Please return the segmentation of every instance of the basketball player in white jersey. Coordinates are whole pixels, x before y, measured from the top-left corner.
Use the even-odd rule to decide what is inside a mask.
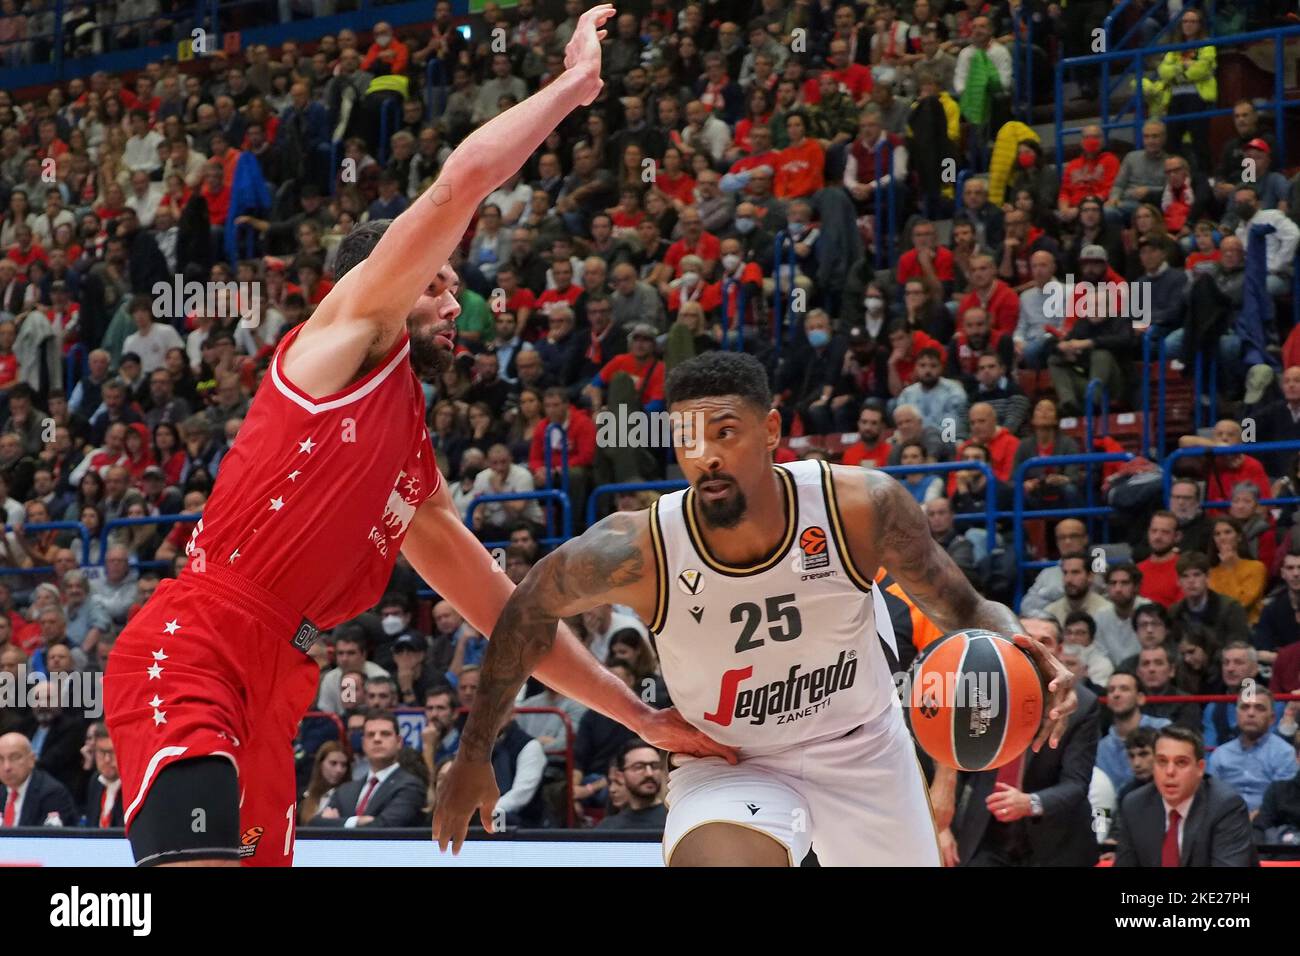
[[[653,631],[668,692],[682,717],[741,754],[737,765],[712,757],[682,758],[669,776],[663,858],[670,865],[798,865],[812,845],[823,865],[940,865],[936,836],[923,778],[877,633],[889,616],[872,581],[882,563],[944,631],[976,627],[1004,633],[1031,654],[1052,696],[1035,748],[1050,737],[1054,747],[1076,702],[1070,673],[1020,630],[1012,611],[980,597],[930,534],[923,512],[903,486],[880,472],[809,461],[776,467],[772,457],[781,436],[764,368],[748,354],[718,351],[683,362],[665,383],[669,408],[696,425],[691,448],[677,447],[677,459],[691,487],[663,497],[647,511],[613,514],[538,563],[510,598],[492,634],[476,697],[449,780],[439,787],[433,830],[440,845],[458,850],[476,808],[487,829],[498,794],[490,762],[491,748],[521,685],[555,640],[559,620],[605,602],[631,606]]]

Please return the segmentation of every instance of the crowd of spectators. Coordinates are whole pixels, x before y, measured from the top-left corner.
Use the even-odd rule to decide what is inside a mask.
[[[1103,381],[1111,413],[1141,408],[1141,336],[1167,341],[1173,374],[1214,353],[1221,420],[1211,434],[1178,436],[1186,448],[1300,439],[1300,337],[1287,322],[1300,226],[1300,180],[1273,166],[1282,124],[1248,100],[1233,106],[1232,133],[1212,147],[1209,123],[1179,117],[1218,102],[1214,46],[1153,57],[1143,89],[1149,116],[1134,144],[1090,124],[1062,156],[1011,112],[1013,58],[1031,16],[1038,58],[1070,55],[1110,5],[876,0],[873,4],[733,0],[679,5],[649,0],[609,24],[602,95],[563,122],[526,164],[487,198],[451,261],[461,280],[456,362],[426,389],[429,435],[459,508],[517,582],[545,550],[549,517],[535,499],[471,505],[476,497],[566,486],[579,530],[594,486],[668,475],[666,455],[597,443],[599,413],[617,407],[662,410],[664,367],[706,348],[744,348],[768,364],[786,434],[814,439],[777,457],[820,456],[866,467],[970,460],[988,465],[999,510],[1009,510],[1018,466],[1030,458],[1121,448],[1078,429],[1090,380]],[[428,24],[352,31],[176,61],[161,56],[130,77],[97,73],[30,94],[0,90],[0,488],[7,526],[0,550],[0,669],[96,674],[129,616],[185,561],[184,546],[279,341],[329,293],[336,245],[356,223],[397,216],[433,182],[449,153],[474,129],[555,79],[583,3],[520,3],[459,19],[439,1]],[[1028,582],[1021,613],[1049,613],[1061,626],[1063,660],[1107,701],[1095,764],[1115,792],[1142,778],[1161,721],[1193,728],[1211,749],[1210,772],[1240,791],[1271,843],[1300,825],[1286,780],[1294,775],[1295,706],[1145,703],[1156,695],[1300,691],[1300,552],[1292,507],[1264,507],[1260,499],[1300,494],[1300,455],[1240,454],[1189,457],[1166,502],[1158,462],[1037,468],[1022,479],[1027,508],[1076,508],[1092,494],[1117,510],[1115,522],[1031,522],[1030,553],[1015,555],[1005,524],[970,526],[988,491],[984,468],[905,478],[938,539],[982,592],[1013,601],[1018,559],[1056,561]],[[320,709],[341,721],[305,722],[300,742],[301,821],[309,826],[417,823],[454,751],[486,642],[445,603],[422,604],[418,577],[400,560],[382,604],[319,643]],[[526,825],[661,819],[659,763],[626,729],[532,684],[493,755],[508,820]],[[89,822],[117,790],[98,730],[52,704],[0,712],[0,737],[64,786]],[[184,3],[125,2],[64,5],[63,42],[73,51],[174,44]],[[594,654],[658,707],[670,705],[643,623],[606,607],[572,623]],[[0,56],[8,66],[47,61],[50,3],[2,1]],[[1151,306],[1151,323],[1062,312],[1067,280],[1120,284]],[[1142,36],[1204,37],[1243,23],[1137,5]],[[218,290],[214,304],[160,309],[156,286],[196,280]],[[345,9],[327,0],[280,0],[282,21]],[[601,510],[645,507],[645,492],[600,501]],[[392,711],[423,710],[414,732]],[[105,524],[181,515],[174,523]]]

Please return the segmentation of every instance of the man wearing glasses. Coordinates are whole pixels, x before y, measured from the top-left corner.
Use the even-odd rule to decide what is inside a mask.
[[[661,752],[639,739],[634,739],[625,743],[621,750],[618,766],[622,774],[628,802],[617,814],[607,816],[597,825],[597,829],[614,830],[632,830],[654,832],[662,835],[667,815],[667,809],[662,800],[663,778],[663,762]]]

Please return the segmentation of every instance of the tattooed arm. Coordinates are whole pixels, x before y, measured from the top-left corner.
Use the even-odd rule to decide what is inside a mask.
[[[1069,715],[1078,707],[1071,673],[1042,644],[1021,633],[1020,621],[1008,607],[979,595],[945,550],[931,535],[926,517],[911,494],[893,478],[878,471],[836,467],[835,489],[842,502],[846,526],[863,530],[850,541],[850,552],[861,573],[873,575],[882,564],[919,606],[945,633],[970,628],[981,628],[1001,633],[1028,651],[1052,695],[1046,718],[1033,746],[1037,750],[1049,737],[1054,748],[1065,731]]]
[[[555,689],[632,727],[650,708],[630,693],[625,695],[631,705],[614,714],[597,705],[590,687],[562,679],[567,668],[538,668],[559,651],[556,641],[560,620],[609,602],[645,607],[644,595],[655,587],[653,564],[649,559],[648,517],[643,513],[614,513],[541,560],[515,589],[496,620],[482,667],[475,703],[461,737],[459,754],[471,760],[487,760],[499,729],[508,720],[517,692],[533,671]],[[578,653],[586,656],[587,671],[594,669],[604,679],[622,684],[579,645]]]
[[[543,558],[513,592],[497,617],[480,674],[480,685],[447,780],[438,786],[433,833],[443,850],[450,844],[457,853],[476,809],[489,833],[495,829],[492,814],[498,795],[490,759],[497,735],[510,716],[519,688],[532,672],[556,690],[625,724],[647,742],[659,749],[702,756],[720,756],[735,763],[735,750],[721,746],[684,720],[675,709],[655,710],[637,698],[562,627],[561,619],[607,603],[625,604],[643,613],[652,605],[656,584],[646,512],[615,513]],[[609,681],[616,685],[617,693],[607,693]]]

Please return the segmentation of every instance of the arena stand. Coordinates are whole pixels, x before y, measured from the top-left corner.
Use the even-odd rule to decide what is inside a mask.
[[[427,390],[430,436],[464,517],[516,582],[543,553],[613,509],[636,509],[682,483],[666,451],[597,446],[595,412],[660,408],[662,380],[626,354],[633,325],[648,323],[665,368],[707,348],[744,349],[768,365],[787,433],[777,460],[816,458],[889,468],[927,509],[934,533],[983,592],[1018,608],[1104,609],[1083,634],[1066,657],[1104,698],[1110,671],[1136,668],[1148,710],[1190,704],[1209,729],[1246,679],[1282,692],[1269,737],[1295,747],[1300,676],[1300,543],[1292,530],[1300,491],[1300,176],[1296,16],[1281,4],[1202,10],[1200,4],[935,2],[858,4],[630,3],[606,44],[607,89],[591,108],[574,114],[482,209],[452,261],[462,280],[457,363]],[[0,563],[0,668],[9,674],[99,673],[118,629],[186,559],[184,546],[280,337],[328,293],[335,247],[355,223],[401,214],[469,130],[552,79],[582,3],[435,4],[336,0],[45,2],[0,14],[0,485],[7,521]],[[366,705],[396,710],[406,746],[402,763],[432,793],[476,683],[483,640],[400,562],[383,602],[318,645],[323,690],[299,737],[300,788],[319,808],[338,779],[325,767],[329,750],[362,761],[351,734]],[[518,716],[542,741],[547,763],[525,826],[563,830],[615,819],[626,798],[613,757],[628,733],[533,685]],[[1139,647],[1126,597],[1107,585],[1111,568],[1157,568],[1199,549],[1210,564],[1211,603],[1184,600],[1179,575],[1145,573],[1139,592],[1174,614],[1161,642],[1175,674],[1160,684],[1099,640],[1104,625]],[[95,826],[99,767],[79,708],[4,707],[0,733],[50,728],[38,763],[72,792],[79,825]],[[669,705],[642,623],[610,610],[572,623],[597,654]],[[1276,766],[1256,837],[1269,857],[1295,855],[1295,759]],[[1066,522],[1080,523],[1095,598],[1066,596],[1058,570]],[[1095,320],[1074,317],[1078,282],[1093,277],[1149,308]],[[235,290],[199,304],[157,304],[172,282]],[[1150,534],[1174,510],[1176,554]],[[1093,804],[1094,818],[1110,818],[1117,782]],[[1224,655],[1248,657],[1247,673],[1227,681]],[[1247,628],[1215,631],[1238,605]],[[1095,28],[1108,40],[1100,55],[1086,41]]]

